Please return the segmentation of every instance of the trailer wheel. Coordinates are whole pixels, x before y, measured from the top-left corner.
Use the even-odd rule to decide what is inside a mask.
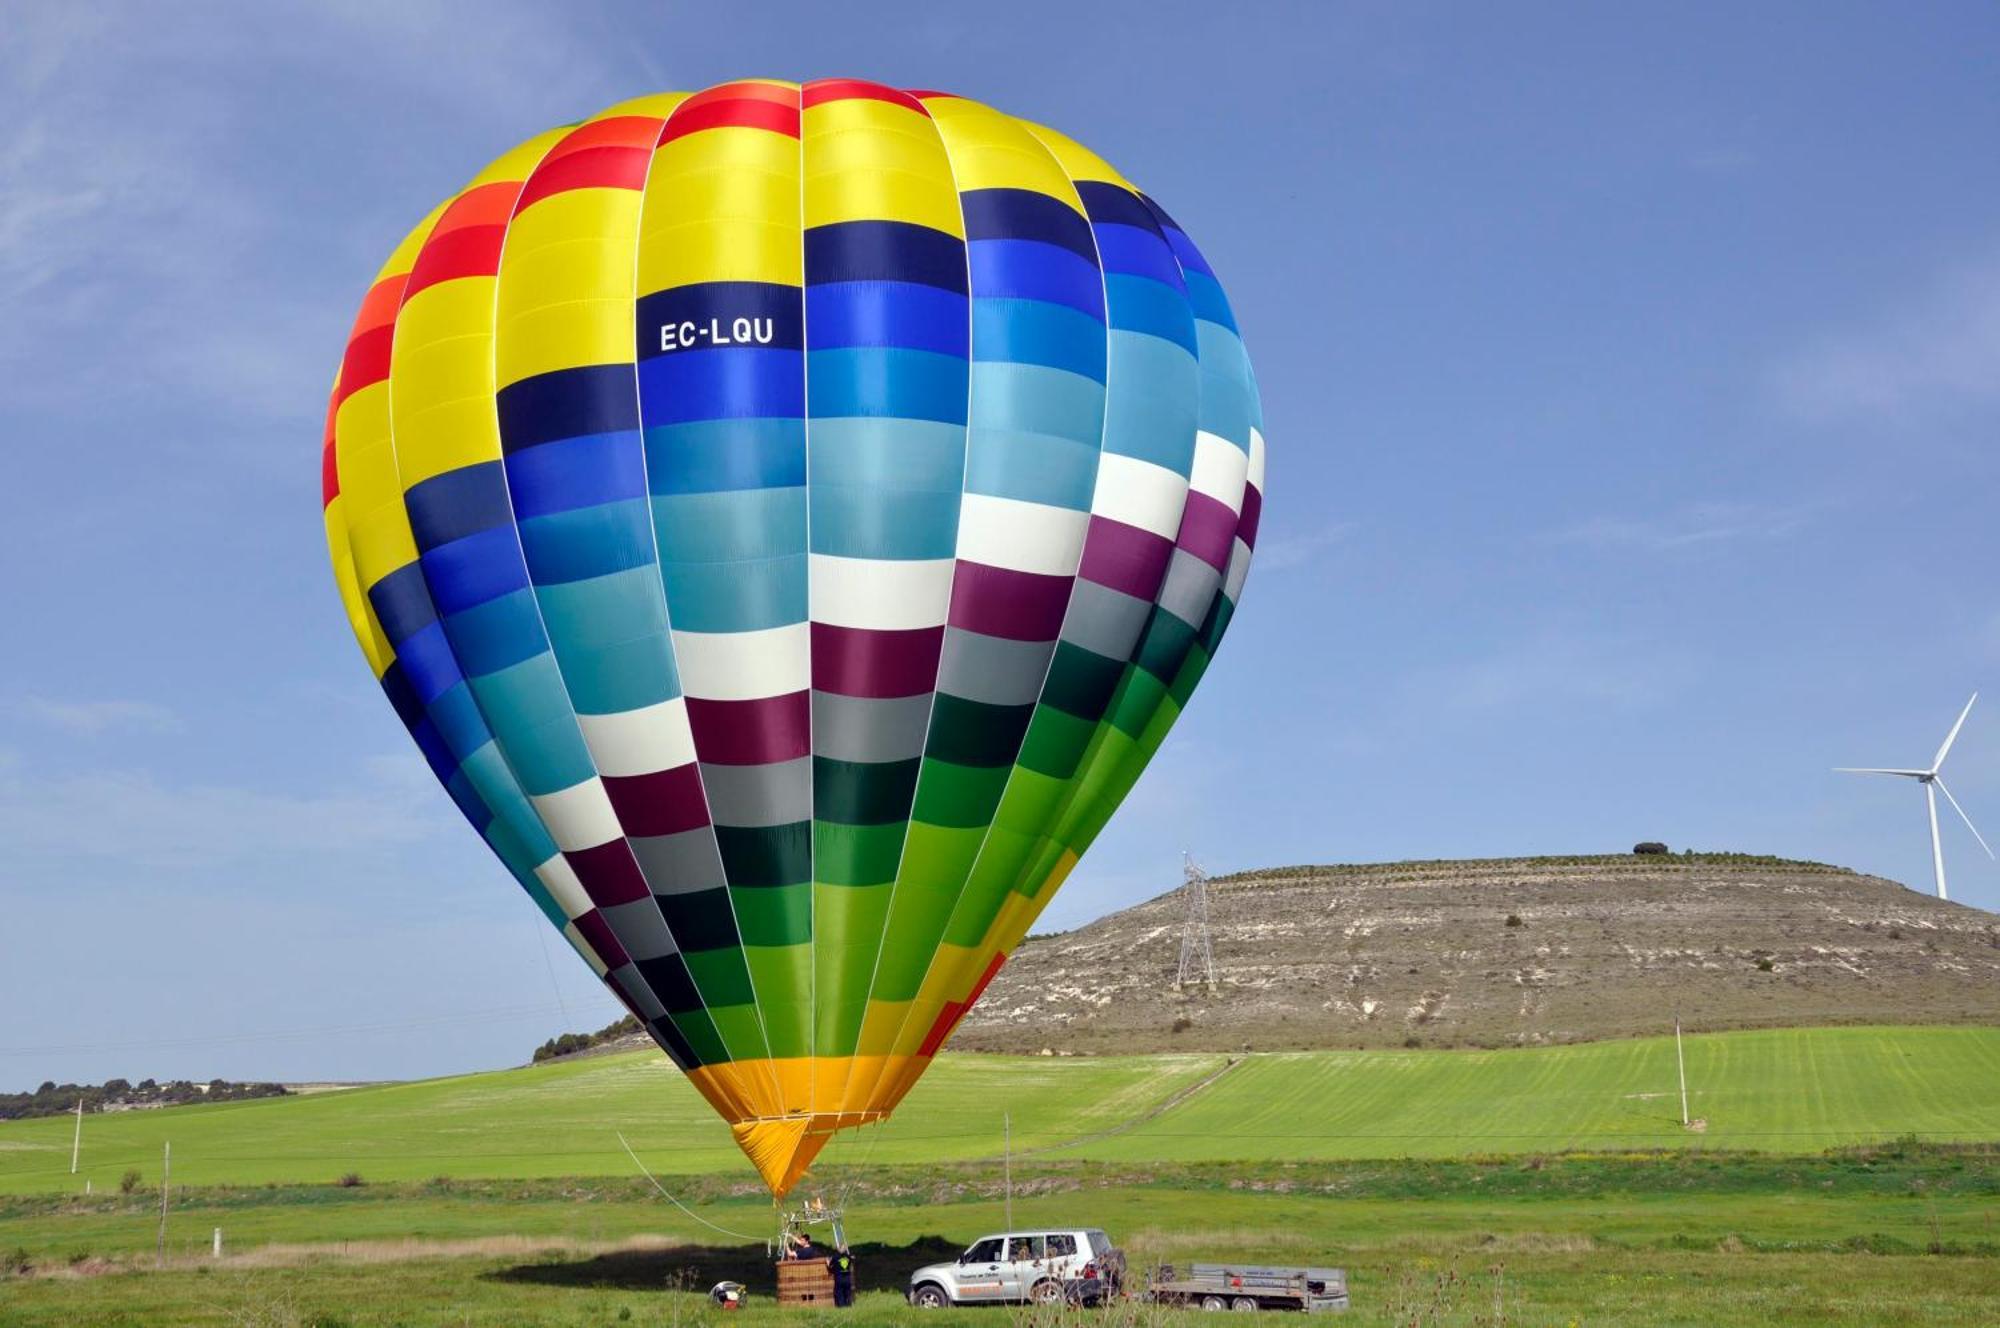
[[[1203,1297],[1200,1303],[1201,1309],[1205,1311],[1222,1311],[1228,1307],[1226,1299],[1219,1295],[1208,1295]]]
[[[1230,1309],[1237,1312],[1255,1312],[1260,1308],[1259,1304],[1254,1298],[1246,1296],[1237,1296],[1231,1301]]]

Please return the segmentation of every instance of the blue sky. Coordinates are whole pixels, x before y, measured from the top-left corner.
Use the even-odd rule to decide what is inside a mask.
[[[743,77],[853,75],[957,91],[1066,129],[1120,165],[1190,227],[1232,293],[1264,390],[1271,475],[1260,557],[1234,632],[1181,728],[1047,917],[1068,926],[1172,885],[1183,846],[1217,870],[1284,863],[1622,850],[1638,839],[1819,858],[1928,886],[1928,846],[1915,789],[1828,774],[1832,764],[1922,764],[1971,689],[1990,686],[1947,770],[1971,814],[2000,832],[2000,599],[1991,586],[2000,375],[2000,108],[1991,73],[2000,17],[1990,6],[1732,5],[1016,5],[993,9],[932,5],[570,6],[22,7],[0,52],[0,438],[0,623],[0,1088],[101,1076],[376,1077],[507,1064],[547,1035],[617,1013],[456,818],[367,677],[331,590],[318,516],[318,453],[324,398],[353,309],[386,248],[441,195],[514,141],[633,94]],[[1945,842],[1957,897],[2000,907],[2000,872],[1954,822]]]

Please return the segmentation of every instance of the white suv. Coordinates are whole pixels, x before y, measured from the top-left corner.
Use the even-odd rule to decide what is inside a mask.
[[[986,1237],[973,1243],[956,1261],[925,1266],[912,1273],[908,1295],[910,1303],[923,1309],[970,1303],[1073,1300],[1092,1301],[1102,1298],[1120,1260],[1109,1239],[1101,1229],[1036,1229]]]

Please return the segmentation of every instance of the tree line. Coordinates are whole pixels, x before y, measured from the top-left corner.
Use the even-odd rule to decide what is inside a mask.
[[[282,1084],[267,1082],[238,1083],[217,1078],[204,1084],[186,1080],[173,1080],[162,1084],[148,1077],[135,1084],[120,1077],[95,1085],[45,1081],[33,1092],[0,1094],[0,1120],[49,1116],[74,1112],[80,1099],[87,1114],[110,1110],[275,1097],[289,1094]]]

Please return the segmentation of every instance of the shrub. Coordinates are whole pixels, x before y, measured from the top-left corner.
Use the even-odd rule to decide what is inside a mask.
[[[1656,841],[1644,841],[1634,845],[1632,852],[1636,855],[1667,855],[1670,851],[1666,844]]]
[[[1181,1014],[1176,1016],[1171,1026],[1171,1032],[1176,1034],[1184,1032],[1193,1027],[1193,1020],[1187,1014]]]
[[[1505,926],[1509,928],[1519,928],[1525,925],[1519,915],[1510,913],[1505,920]]]
[[[350,1171],[340,1176],[337,1183],[340,1188],[358,1188],[366,1184],[359,1172]]]
[[[1405,1048],[1414,1049],[1422,1046],[1422,1039],[1413,1034],[1404,1039],[1403,1045]]]
[[[1756,968],[1761,972],[1770,972],[1774,970],[1774,964],[1771,958],[1765,957],[1757,959]]]
[[[129,1195],[136,1191],[143,1179],[140,1171],[136,1169],[129,1169],[120,1177],[119,1186],[120,1192]]]

